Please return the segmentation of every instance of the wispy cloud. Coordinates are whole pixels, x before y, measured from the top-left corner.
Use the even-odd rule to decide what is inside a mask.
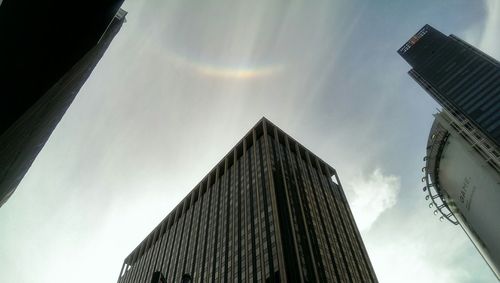
[[[500,44],[500,37],[498,36],[500,33],[500,1],[494,0],[484,0],[484,10],[485,16],[483,21],[475,25],[470,26],[464,33],[464,38],[465,40],[491,56],[498,59],[500,56],[500,50],[497,48]]]
[[[487,12],[482,1],[449,1],[330,1],[186,1],[134,0],[124,2],[128,20],[109,48],[14,195],[0,211],[0,282],[64,282],[72,274],[80,274],[74,282],[109,282],[115,280],[124,258],[194,186],[260,117],[266,116],[337,169],[380,282],[437,282],[491,282],[491,274],[459,228],[441,223],[428,210],[421,194],[416,195],[419,169],[435,103],[405,74],[409,67],[393,51],[424,23],[429,22],[449,33],[462,34],[461,29],[477,23],[474,40],[467,40],[495,57],[499,31],[497,0],[489,0]],[[22,272],[28,264],[31,272]]]
[[[444,253],[429,253],[430,247],[425,245],[429,239],[413,237],[414,233],[410,232],[405,234],[402,238],[399,233],[396,237],[385,238],[385,241],[377,241],[376,245],[371,245],[370,256],[374,263],[378,277],[381,282],[404,282],[409,283],[432,282],[470,282],[471,277],[467,270],[454,268],[448,260],[454,257],[453,248],[457,248],[464,243],[457,243],[450,243],[450,251],[445,251],[439,250]],[[439,246],[442,244],[437,242],[435,246]],[[435,235],[430,236],[435,238]],[[404,262],[404,264],[399,263]]]
[[[362,230],[369,230],[372,225],[383,212],[396,204],[399,191],[401,186],[400,177],[392,175],[384,175],[378,167],[371,174],[367,176],[360,174],[356,177],[350,179],[351,181],[345,184],[346,193],[348,194],[349,202],[358,226]]]
[[[392,214],[380,221],[380,225],[374,225],[370,231],[366,232],[365,243],[369,251],[369,254],[380,282],[404,282],[408,283],[427,282],[457,283],[462,282],[494,282],[491,273],[486,266],[483,261],[471,256],[471,253],[476,254],[471,242],[463,235],[463,231],[459,227],[446,222],[440,222],[437,217],[426,217],[432,212],[424,204],[413,207],[405,207],[406,214]]]
[[[498,58],[498,55],[500,55],[498,48],[500,41],[500,1],[496,0],[486,0],[487,16],[484,27],[484,31],[481,38],[480,37],[479,47],[486,52]]]

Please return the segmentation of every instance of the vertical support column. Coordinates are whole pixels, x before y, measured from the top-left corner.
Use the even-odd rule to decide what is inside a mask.
[[[233,157],[229,154],[225,157],[224,164],[224,174],[227,180],[225,192],[227,194],[224,208],[225,212],[223,221],[225,222],[223,231],[225,235],[223,235],[225,238],[224,242],[225,246],[223,255],[224,259],[224,265],[220,264],[223,268],[221,271],[221,279],[223,282],[227,282],[231,275],[229,271],[229,263],[232,259],[228,255],[233,252],[233,245],[229,246],[229,242],[232,237],[231,233],[234,229],[231,221],[231,204],[232,190],[233,189],[232,182],[234,177],[232,173],[234,171],[229,169],[229,158]],[[232,167],[234,169],[234,162]],[[232,266],[232,261],[230,265]],[[232,267],[231,271],[232,273]]]
[[[316,157],[316,162],[318,169],[319,174],[327,178],[320,178],[321,192],[324,200],[327,213],[326,217],[327,223],[333,231],[334,238],[330,248],[336,251],[332,253],[332,257],[335,257],[334,265],[334,269],[339,282],[348,281],[352,282],[351,274],[344,251],[339,245],[341,241],[339,234],[337,225],[333,215],[332,208],[331,208],[334,204],[329,205],[327,196],[326,192],[328,189],[328,183],[325,186],[324,179],[329,179],[330,175],[321,169],[321,165]],[[340,254],[341,255],[336,257],[334,256]]]
[[[237,258],[237,254],[241,252],[241,250],[237,248],[239,244],[238,241],[237,232],[238,228],[236,224],[239,222],[238,213],[237,209],[239,209],[238,202],[239,193],[238,184],[239,181],[237,171],[237,146],[233,150],[233,160],[232,173],[233,186],[231,186],[232,193],[232,197],[233,201],[231,202],[232,208],[231,212],[232,218],[231,216],[232,233],[230,237],[232,243],[231,250],[231,259],[230,257],[231,265],[231,271],[228,277],[228,282],[235,282],[236,280],[234,275],[238,269],[236,263],[238,262]],[[241,280],[241,276],[239,275],[237,280]]]
[[[182,207],[178,205],[175,209],[174,218],[175,231],[174,236],[172,240],[172,245],[170,251],[169,259],[166,270],[165,274],[165,278],[172,281],[174,280],[173,275],[174,272],[175,274],[175,270],[173,270],[174,261],[176,261],[176,250],[178,250],[178,245],[180,237],[179,236],[179,230],[182,238],[182,233],[183,223],[180,223],[179,219],[180,220]]]
[[[192,210],[191,213],[191,221],[189,229],[189,237],[188,242],[186,246],[186,258],[183,265],[181,270],[181,274],[187,273],[193,276],[193,271],[191,270],[191,266],[194,260],[194,255],[196,252],[196,248],[198,244],[198,238],[199,228],[198,230],[199,221],[195,221],[197,214],[197,208],[196,204],[200,205],[201,202],[200,197],[200,186],[202,185],[197,185],[195,189],[191,192],[191,202],[190,206]],[[194,238],[194,242],[190,239],[193,237]],[[193,228],[195,229],[193,232]]]
[[[356,263],[355,247],[353,245],[353,240],[351,235],[350,237],[350,230],[347,221],[348,221],[346,212],[345,208],[345,199],[343,198],[341,190],[334,192],[335,188],[332,187],[333,181],[329,178],[329,183],[331,194],[332,202],[337,214],[337,219],[340,224],[339,226],[340,230],[340,236],[344,244],[345,249],[344,249],[347,260],[347,266],[348,270],[350,270],[349,274],[355,278],[360,277],[359,271],[359,267]]]
[[[275,268],[277,265],[277,258],[273,257],[272,239],[276,240],[271,233],[271,227],[274,226],[271,219],[271,212],[269,208],[272,210],[271,203],[269,179],[267,177],[267,171],[271,169],[267,167],[265,150],[264,120],[262,120],[261,125],[262,129],[260,134],[260,138],[257,139],[258,143],[258,169],[257,169],[259,180],[258,180],[261,185],[262,203],[263,210],[262,212],[264,219],[260,224],[263,225],[264,243],[264,261],[269,262],[263,266],[263,270],[265,281],[268,277],[271,281],[275,277],[274,272]]]
[[[346,197],[342,186],[339,178],[336,171],[332,172],[333,173],[340,189],[341,194],[346,208],[346,213],[348,216],[348,220],[353,228],[356,239],[355,239],[361,252],[364,261],[364,265],[367,267],[370,279],[374,282],[377,282],[376,276],[372,266],[369,259],[366,249],[363,242],[359,231],[354,220],[352,212],[347,202],[347,198]]]
[[[292,209],[290,201],[289,191],[289,187],[286,181],[284,163],[285,162],[281,156],[281,151],[280,147],[281,147],[279,140],[278,129],[274,126],[274,141],[276,145],[276,148],[278,159],[276,162],[279,163],[280,170],[283,183],[283,188],[282,188],[285,198],[287,213],[286,217],[288,217],[290,223],[288,223],[290,230],[291,228],[292,240],[295,252],[295,260],[298,266],[297,267],[300,279],[299,278],[300,282],[304,282],[304,275],[301,267],[299,250],[297,242],[297,236],[294,230],[293,221]],[[283,273],[288,273],[292,267],[289,267],[289,270],[285,269]],[[288,225],[285,222],[284,225]]]
[[[125,272],[124,276],[126,277],[122,279],[124,280],[121,280],[121,283],[128,283],[130,282],[130,278],[131,266],[127,264],[126,263],[125,270]],[[128,259],[124,260],[127,261],[127,260]]]
[[[154,258],[153,262],[151,265],[151,270],[153,274],[155,271],[159,271],[158,268],[158,263],[161,256],[161,248],[163,244],[164,236],[165,232],[165,222],[167,221],[163,221],[161,224],[161,226],[159,228],[159,233],[157,241],[159,241],[158,246],[154,249],[156,250],[153,256]]]
[[[328,250],[323,250],[323,262],[322,262],[325,272],[330,272],[333,276],[332,264],[329,264],[329,262],[335,262],[333,256],[332,249],[332,244],[330,243],[325,222],[324,216],[321,212],[322,204],[318,195],[321,190],[321,185],[317,178],[316,170],[312,164],[310,154],[306,149],[305,153],[306,169],[309,181],[311,185],[310,195],[312,196],[312,199],[316,221],[319,220],[319,224],[317,230],[317,241],[321,243],[319,249],[322,249],[326,246]],[[331,258],[327,258],[330,256],[331,254]],[[329,280],[334,280],[333,278]]]
[[[123,273],[124,268],[125,266],[125,262],[123,262],[119,275],[117,282],[118,283],[120,283]]]
[[[202,204],[202,187],[203,181],[198,185],[196,197],[197,198],[196,202],[193,202],[193,210],[194,208],[193,214],[194,212],[193,218],[198,216],[198,219],[196,227],[196,235],[193,249],[192,250],[192,254],[190,260],[190,266],[185,265],[183,273],[189,273],[190,275],[194,275],[195,270],[195,266],[197,258],[198,245],[200,240],[199,239],[200,232],[201,228]],[[198,211],[198,214],[196,214],[196,211]]]
[[[176,274],[180,273],[181,277],[185,269],[185,266],[188,260],[189,256],[188,252],[190,247],[191,247],[190,243],[191,239],[193,220],[195,216],[194,213],[194,201],[195,189],[189,195],[189,202],[186,201],[183,211],[187,219],[184,221],[188,222],[187,227],[188,228],[184,227],[184,231],[187,232],[187,236],[183,236],[183,242],[181,242],[180,247],[179,257],[181,262],[181,266],[176,266]]]
[[[245,137],[243,140],[242,158],[243,160],[243,184],[244,200],[244,224],[243,228],[245,232],[244,234],[245,236],[244,243],[245,241],[245,263],[246,265],[245,270],[245,274],[241,281],[249,282],[249,273],[250,265],[249,263],[251,259],[251,253],[249,254],[248,242],[248,238],[252,236],[248,234],[247,225],[248,225],[247,221],[248,215],[247,216],[248,198],[246,197],[247,191],[246,193],[247,185],[247,179],[245,175],[247,172],[247,143]]]
[[[210,173],[207,179],[207,192],[206,192],[208,200],[208,207],[206,211],[206,217],[204,217],[206,223],[204,236],[203,255],[200,268],[201,271],[199,275],[199,278],[195,278],[196,282],[203,282],[205,274],[205,270],[206,270],[205,266],[207,254],[207,242],[209,238],[208,232],[209,230],[210,223],[210,219],[209,215],[211,208],[211,199],[212,199],[211,195],[213,190],[210,187],[211,179],[212,177]]]
[[[284,261],[285,263],[285,257],[284,257],[281,234],[281,225],[278,214],[278,210],[276,196],[276,190],[273,176],[271,158],[270,146],[270,142],[268,136],[268,127],[267,122],[264,118],[263,124],[265,151],[265,158],[267,163],[268,171],[268,175],[270,187],[270,196],[272,209],[272,213],[274,225],[276,242],[276,248],[278,255],[278,264],[281,276],[283,282],[287,282],[286,272]]]
[[[173,236],[173,232],[171,228],[173,222],[173,218],[175,218],[175,215],[169,214],[169,215],[166,221],[166,228],[168,234],[166,239],[165,246],[163,254],[161,261],[161,263],[159,267],[159,271],[164,272],[162,271],[166,270],[166,260],[169,249],[169,245],[171,241],[172,241],[171,236]]]
[[[126,279],[125,283],[129,283],[133,282],[134,277],[136,270],[134,267],[134,265],[136,258],[136,254],[133,254],[130,260],[131,264],[130,265],[129,274],[127,278]]]
[[[159,250],[158,241],[160,240],[161,234],[161,226],[159,226],[157,230],[154,232],[153,241],[150,249],[152,250],[151,252],[151,256],[148,263],[148,268],[146,272],[146,278],[148,278],[150,274],[153,274],[155,266],[155,262],[157,258],[157,253]]]
[[[258,179],[257,168],[256,164],[258,159],[256,152],[257,152],[257,141],[256,132],[255,128],[252,130],[253,148],[252,152],[253,156],[252,169],[251,169],[254,173],[255,181],[255,185],[254,189],[256,198],[255,201],[257,205],[256,210],[257,208],[257,222],[259,238],[259,244],[260,254],[259,258],[260,264],[261,277],[259,279],[258,274],[255,274],[258,280],[265,281],[265,277],[264,254],[264,247],[265,241],[262,235],[261,212],[262,212],[261,207],[262,204],[261,201],[262,196],[260,195],[261,189],[262,189]]]
[[[227,172],[228,166],[228,161],[227,156],[224,159],[224,164],[223,171],[221,175],[219,189],[219,202],[217,214],[218,215],[217,242],[218,247],[216,251],[217,255],[214,265],[219,267],[214,269],[214,273],[216,274],[215,281],[221,281],[228,282],[222,278],[224,278],[227,271],[227,263],[226,259],[227,251],[227,231],[228,227],[227,222],[227,204],[228,206],[227,197],[224,196],[228,193],[229,186],[228,182],[230,179]]]
[[[215,282],[215,275],[217,271],[216,266],[217,261],[219,260],[217,256],[221,254],[218,251],[218,232],[219,227],[220,203],[220,197],[222,189],[221,182],[219,178],[220,170],[218,164],[215,173],[215,178],[214,189],[216,194],[215,198],[216,202],[216,206],[214,210],[215,222],[213,237],[213,244],[211,256],[212,263],[211,272],[211,282]]]
[[[135,257],[135,263],[133,271],[133,276],[131,282],[133,282],[140,281],[138,280],[141,273],[142,263],[143,257],[141,256],[144,250],[144,245],[141,245],[141,247]]]
[[[150,263],[154,249],[153,247],[154,245],[156,232],[147,237],[149,238],[149,239],[146,244],[145,248],[145,252],[143,256],[144,258],[144,264],[142,273],[140,277],[141,282],[142,281],[146,280],[148,272],[150,268]]]
[[[305,205],[309,205],[307,200],[303,200],[299,191],[302,190],[305,196],[308,192],[308,187],[305,179],[307,178],[303,175],[306,173],[302,169],[299,163],[297,161],[296,168],[302,181],[302,188],[299,185],[300,183],[297,177],[296,170],[291,169],[293,177],[296,184],[296,193],[298,200],[301,219],[303,223],[307,241],[308,247],[308,251],[310,252],[311,262],[315,280],[318,281],[320,280],[316,259],[319,254],[315,256],[315,248],[313,245],[307,223],[307,218],[311,218],[310,212],[306,217],[305,209]],[[288,138],[285,134],[285,143],[286,153],[288,157],[290,167],[294,167],[292,159],[293,157],[290,147]],[[300,151],[297,144],[295,142],[294,144],[297,156],[297,160],[301,159]]]

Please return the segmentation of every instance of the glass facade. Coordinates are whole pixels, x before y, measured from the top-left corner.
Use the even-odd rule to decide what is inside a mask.
[[[195,282],[376,282],[377,280],[334,169],[329,166],[266,119],[262,119],[157,227],[125,260],[119,278],[119,283],[148,282],[155,271],[161,271],[168,282],[179,282],[183,274],[190,274]]]
[[[409,73],[417,82],[447,110],[461,120],[467,120],[474,127],[478,129],[500,148],[500,63],[491,57],[453,35],[447,36],[426,24],[420,31],[397,51],[413,68]]]

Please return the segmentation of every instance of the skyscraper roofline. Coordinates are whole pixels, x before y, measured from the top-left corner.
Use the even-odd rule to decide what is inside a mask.
[[[268,134],[272,130],[276,129],[279,136],[285,136],[290,140],[299,145],[299,151],[306,152],[319,162],[320,166],[324,167],[331,177],[336,175],[336,170],[325,162],[270,121],[266,117],[262,117],[245,135],[217,164],[181,201],[153,230],[125,259],[125,263],[130,265],[134,264],[137,259],[154,244],[154,239],[162,236],[167,230],[191,205],[191,198],[196,198],[192,205],[207,191],[206,187],[215,181],[216,175],[221,175],[227,162],[229,167],[233,161],[233,154],[237,158],[243,154],[243,145],[245,144],[248,149],[252,144],[252,137],[254,129],[257,134],[257,138],[263,135],[265,130]],[[292,146],[291,150],[296,151]]]

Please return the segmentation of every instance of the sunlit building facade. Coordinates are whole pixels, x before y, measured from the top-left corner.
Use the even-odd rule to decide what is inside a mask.
[[[446,36],[427,24],[397,51],[413,68],[409,73],[443,108],[436,116],[428,138],[423,180],[425,184],[424,189],[429,205],[440,218],[461,226],[500,281],[500,225],[498,219],[500,210],[500,63],[482,52],[453,35]]]
[[[335,170],[270,122],[263,118],[141,243],[124,261],[119,277],[118,283],[149,282],[154,274],[159,271],[165,282],[181,282],[182,276],[188,276],[195,282],[378,282]]]

